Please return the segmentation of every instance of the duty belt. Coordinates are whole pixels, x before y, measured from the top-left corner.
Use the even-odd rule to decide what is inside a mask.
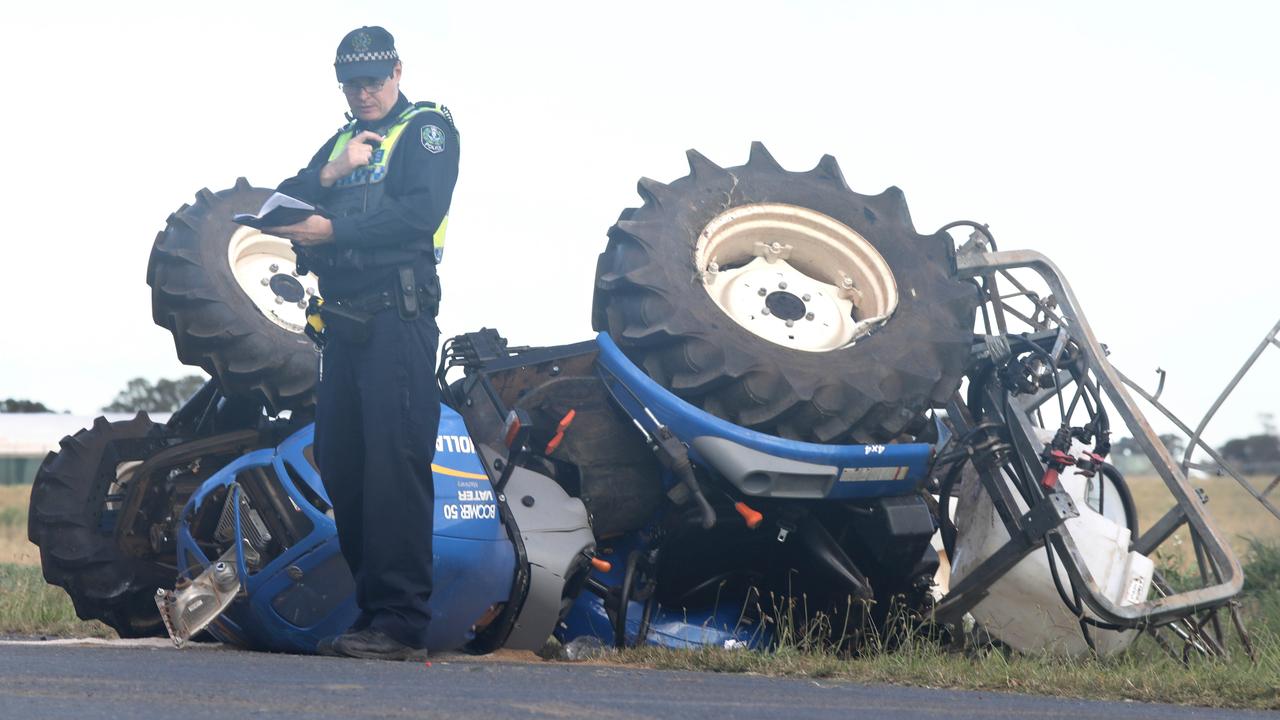
[[[361,312],[374,313],[398,305],[402,319],[410,320],[416,318],[423,309],[429,310],[434,316],[439,297],[438,278],[433,275],[429,281],[430,285],[419,286],[412,266],[402,266],[398,270],[394,289],[377,291],[331,301],[341,306]]]
[[[439,295],[438,277],[432,276],[429,287],[419,287],[412,267],[404,266],[398,270],[395,290],[385,290],[326,302],[323,298],[312,296],[307,309],[306,333],[321,349],[330,336],[350,342],[362,343],[368,340],[372,320],[377,313],[396,306],[401,318],[407,321],[416,319],[424,310],[434,317],[438,309]]]
[[[395,303],[391,291],[381,291],[348,298],[329,301],[329,305],[335,305],[365,313],[374,314],[384,309],[392,307]]]

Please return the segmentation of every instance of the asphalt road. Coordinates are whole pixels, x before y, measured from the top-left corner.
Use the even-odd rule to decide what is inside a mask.
[[[0,642],[0,719],[91,718],[181,719],[258,717],[575,718],[639,720],[643,718],[842,718],[911,719],[1084,718],[1176,720],[1183,718],[1277,718],[1276,714],[1223,711],[1137,703],[1107,703],[994,693],[967,692],[721,674],[659,671],[583,664],[531,662],[516,663],[464,658],[433,660],[429,665],[251,653],[217,647],[175,648],[161,646],[17,644]]]

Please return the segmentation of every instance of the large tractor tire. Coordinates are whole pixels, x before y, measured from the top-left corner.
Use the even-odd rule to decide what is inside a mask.
[[[230,397],[250,397],[263,403],[271,414],[313,407],[317,365],[313,344],[304,334],[306,300],[318,288],[314,275],[299,275],[290,242],[232,222],[235,213],[255,213],[272,191],[251,186],[241,177],[234,187],[214,193],[205,188],[197,193],[194,205],[184,205],[168,218],[167,227],[157,235],[150,258],[146,280],[152,289],[153,320],[172,333],[180,362],[200,367],[217,380],[223,393]]]
[[[80,619],[103,621],[123,637],[164,636],[165,630],[154,601],[156,587],[172,587],[173,572],[124,554],[116,543],[111,514],[119,504],[131,469],[164,446],[157,427],[145,414],[140,413],[132,420],[113,423],[99,417],[92,427],[62,439],[59,452],[48,454],[38,471],[33,485],[28,520],[29,540],[39,547],[44,580],[67,590]]]
[[[811,172],[786,172],[759,142],[753,144],[747,165],[722,169],[695,151],[689,151],[690,174],[667,185],[645,178],[638,183],[644,206],[623,211],[597,264],[592,327],[608,332],[628,356],[656,380],[691,403],[740,426],[791,439],[833,443],[886,441],[923,430],[927,408],[941,405],[958,388],[970,349],[977,296],[974,286],[955,277],[953,240],[943,232],[924,237],[914,230],[902,192],[893,186],[875,197],[850,191],[833,157],[825,156]]]

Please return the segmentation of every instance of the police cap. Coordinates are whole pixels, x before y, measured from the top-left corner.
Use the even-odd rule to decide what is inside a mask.
[[[359,77],[369,77],[378,78],[390,76],[398,58],[392,35],[382,27],[374,26],[365,26],[347,33],[338,46],[334,65],[338,81],[344,83]]]

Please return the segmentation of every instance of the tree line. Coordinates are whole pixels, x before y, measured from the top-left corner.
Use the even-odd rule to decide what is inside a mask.
[[[1273,428],[1265,423],[1262,432],[1244,437],[1230,439],[1217,449],[1225,460],[1245,474],[1280,474],[1280,437]],[[1112,442],[1112,463],[1119,465],[1122,458],[1131,458],[1145,463],[1146,458],[1137,441],[1129,436]],[[1187,438],[1179,434],[1167,433],[1159,435],[1159,439],[1175,462],[1180,462],[1185,453]]]
[[[163,379],[153,382],[141,377],[129,380],[111,403],[101,408],[101,412],[116,413],[132,413],[140,411],[159,413],[175,411],[208,381],[206,377],[194,374],[174,379]],[[41,402],[25,399],[6,398],[0,401],[0,413],[40,413],[61,412],[50,408]]]

